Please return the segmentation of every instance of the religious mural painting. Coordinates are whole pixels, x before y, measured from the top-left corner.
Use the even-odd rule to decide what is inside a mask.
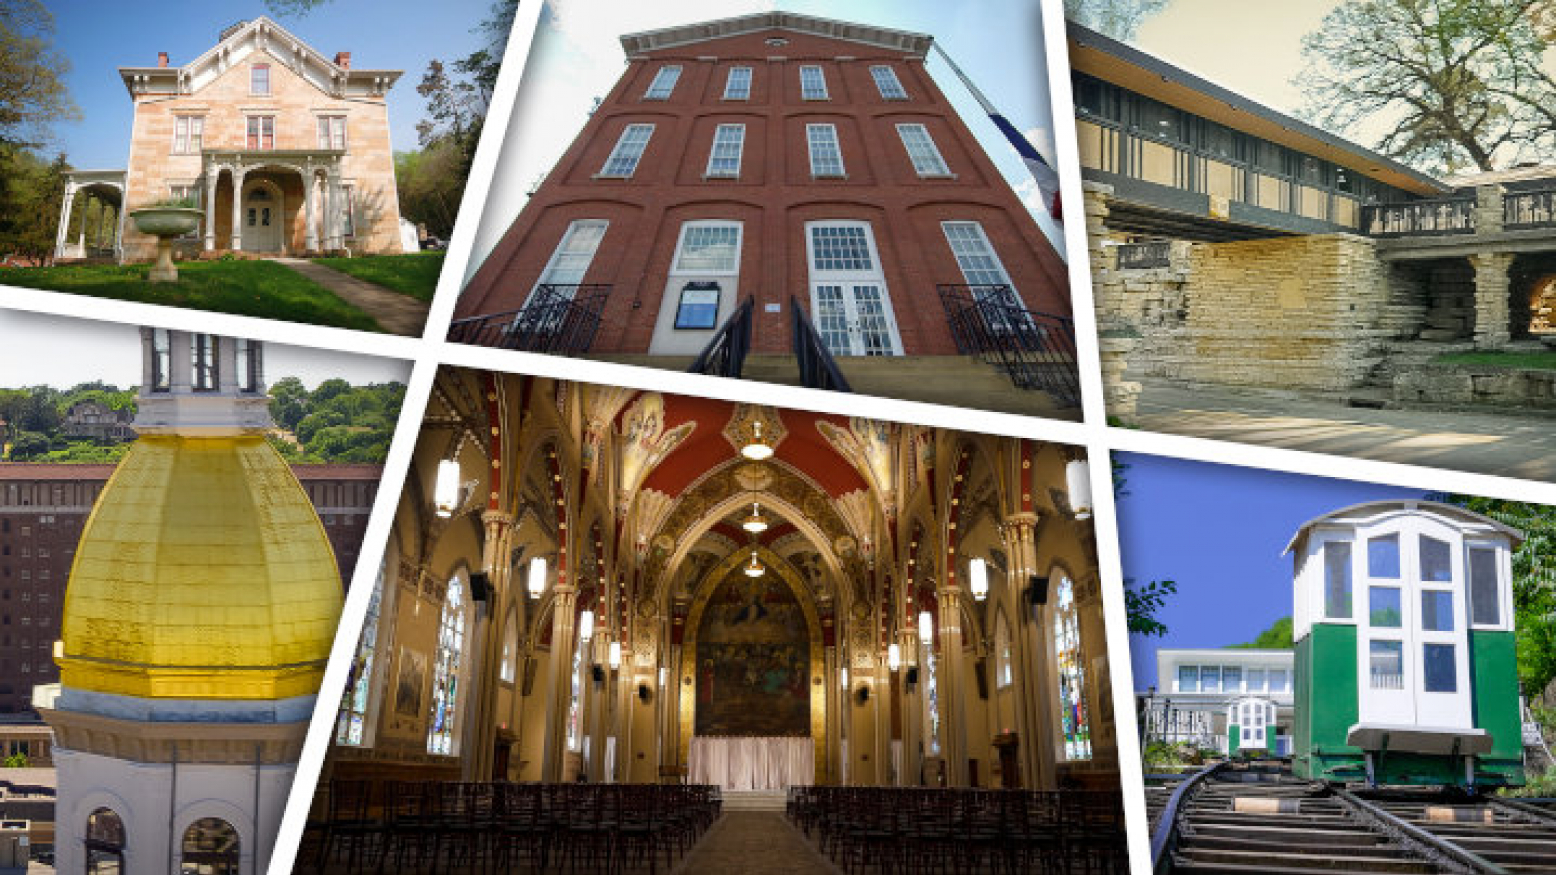
[[[786,584],[769,576],[754,578],[733,572],[713,592],[698,629],[696,731],[697,735],[806,735],[810,730],[808,675],[810,634],[803,611]]]

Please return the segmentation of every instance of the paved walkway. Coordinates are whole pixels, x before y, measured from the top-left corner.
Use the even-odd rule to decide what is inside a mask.
[[[1556,482],[1556,417],[1513,413],[1360,409],[1331,402],[1222,388],[1184,388],[1148,382],[1140,398],[1136,423],[1146,430],[1474,472]]]
[[[305,259],[290,257],[274,257],[273,261],[290,268],[368,314],[386,331],[397,335],[420,336],[426,321],[429,304]]]
[[[729,875],[734,872],[743,875],[840,875],[840,870],[823,857],[786,819],[782,812],[762,811],[726,811],[710,830],[672,871],[672,875]]]

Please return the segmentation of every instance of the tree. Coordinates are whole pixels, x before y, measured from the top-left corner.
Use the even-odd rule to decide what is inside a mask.
[[[1286,616],[1275,621],[1269,628],[1262,632],[1251,641],[1239,644],[1229,645],[1231,649],[1290,649],[1294,648],[1293,633],[1293,620],[1291,616]]]
[[[5,757],[3,764],[5,768],[27,768],[30,762],[26,753],[18,751]]]
[[[11,441],[9,457],[10,461],[29,461],[39,458],[48,453],[51,447],[51,442],[47,434],[30,431],[22,431],[14,434]]]
[[[265,0],[266,7],[274,14],[278,16],[303,16],[332,0]]]
[[[54,25],[52,16],[39,0],[0,0],[0,146],[37,147],[50,140],[53,122],[76,118],[78,113],[62,79],[69,69],[69,61],[52,47]]]
[[[1133,578],[1125,579],[1126,628],[1130,632],[1148,636],[1163,635],[1168,631],[1167,626],[1156,619],[1156,612],[1165,605],[1166,596],[1176,594],[1177,588],[1175,581],[1153,581],[1142,586],[1135,586]]]
[[[1320,124],[1351,132],[1369,121],[1386,120],[1387,132],[1377,141],[1378,150],[1407,163],[1446,173],[1472,167],[1484,171],[1516,161],[1546,158],[1556,154],[1556,82],[1543,67],[1543,56],[1552,44],[1556,0],[1348,0],[1326,15],[1319,30],[1302,38],[1303,54],[1310,66],[1296,81],[1307,93],[1306,113]]]
[[[1132,39],[1145,19],[1161,11],[1171,0],[1065,0],[1064,7],[1066,18],[1118,40]]]

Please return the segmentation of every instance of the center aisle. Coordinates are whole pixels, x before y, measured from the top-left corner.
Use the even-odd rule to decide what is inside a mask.
[[[671,875],[695,875],[738,872],[744,875],[840,875],[841,871],[820,855],[786,819],[781,811],[726,810],[719,820],[674,871]]]

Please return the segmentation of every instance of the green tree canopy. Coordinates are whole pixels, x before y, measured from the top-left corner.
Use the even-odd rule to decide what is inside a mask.
[[[1296,81],[1307,93],[1306,113],[1321,125],[1352,132],[1383,119],[1385,130],[1375,147],[1402,161],[1442,173],[1471,168],[1490,170],[1518,161],[1548,158],[1556,153],[1556,83],[1544,66],[1544,55],[1551,46],[1556,0],[1347,0],[1325,16],[1319,30],[1303,38],[1303,54],[1310,66]]]
[[[1288,615],[1277,620],[1267,629],[1262,632],[1251,641],[1228,646],[1231,648],[1256,649],[1290,649],[1294,648],[1293,633],[1293,618]]]
[[[1118,40],[1132,39],[1145,19],[1165,8],[1170,0],[1065,0],[1064,7],[1066,18]]]

